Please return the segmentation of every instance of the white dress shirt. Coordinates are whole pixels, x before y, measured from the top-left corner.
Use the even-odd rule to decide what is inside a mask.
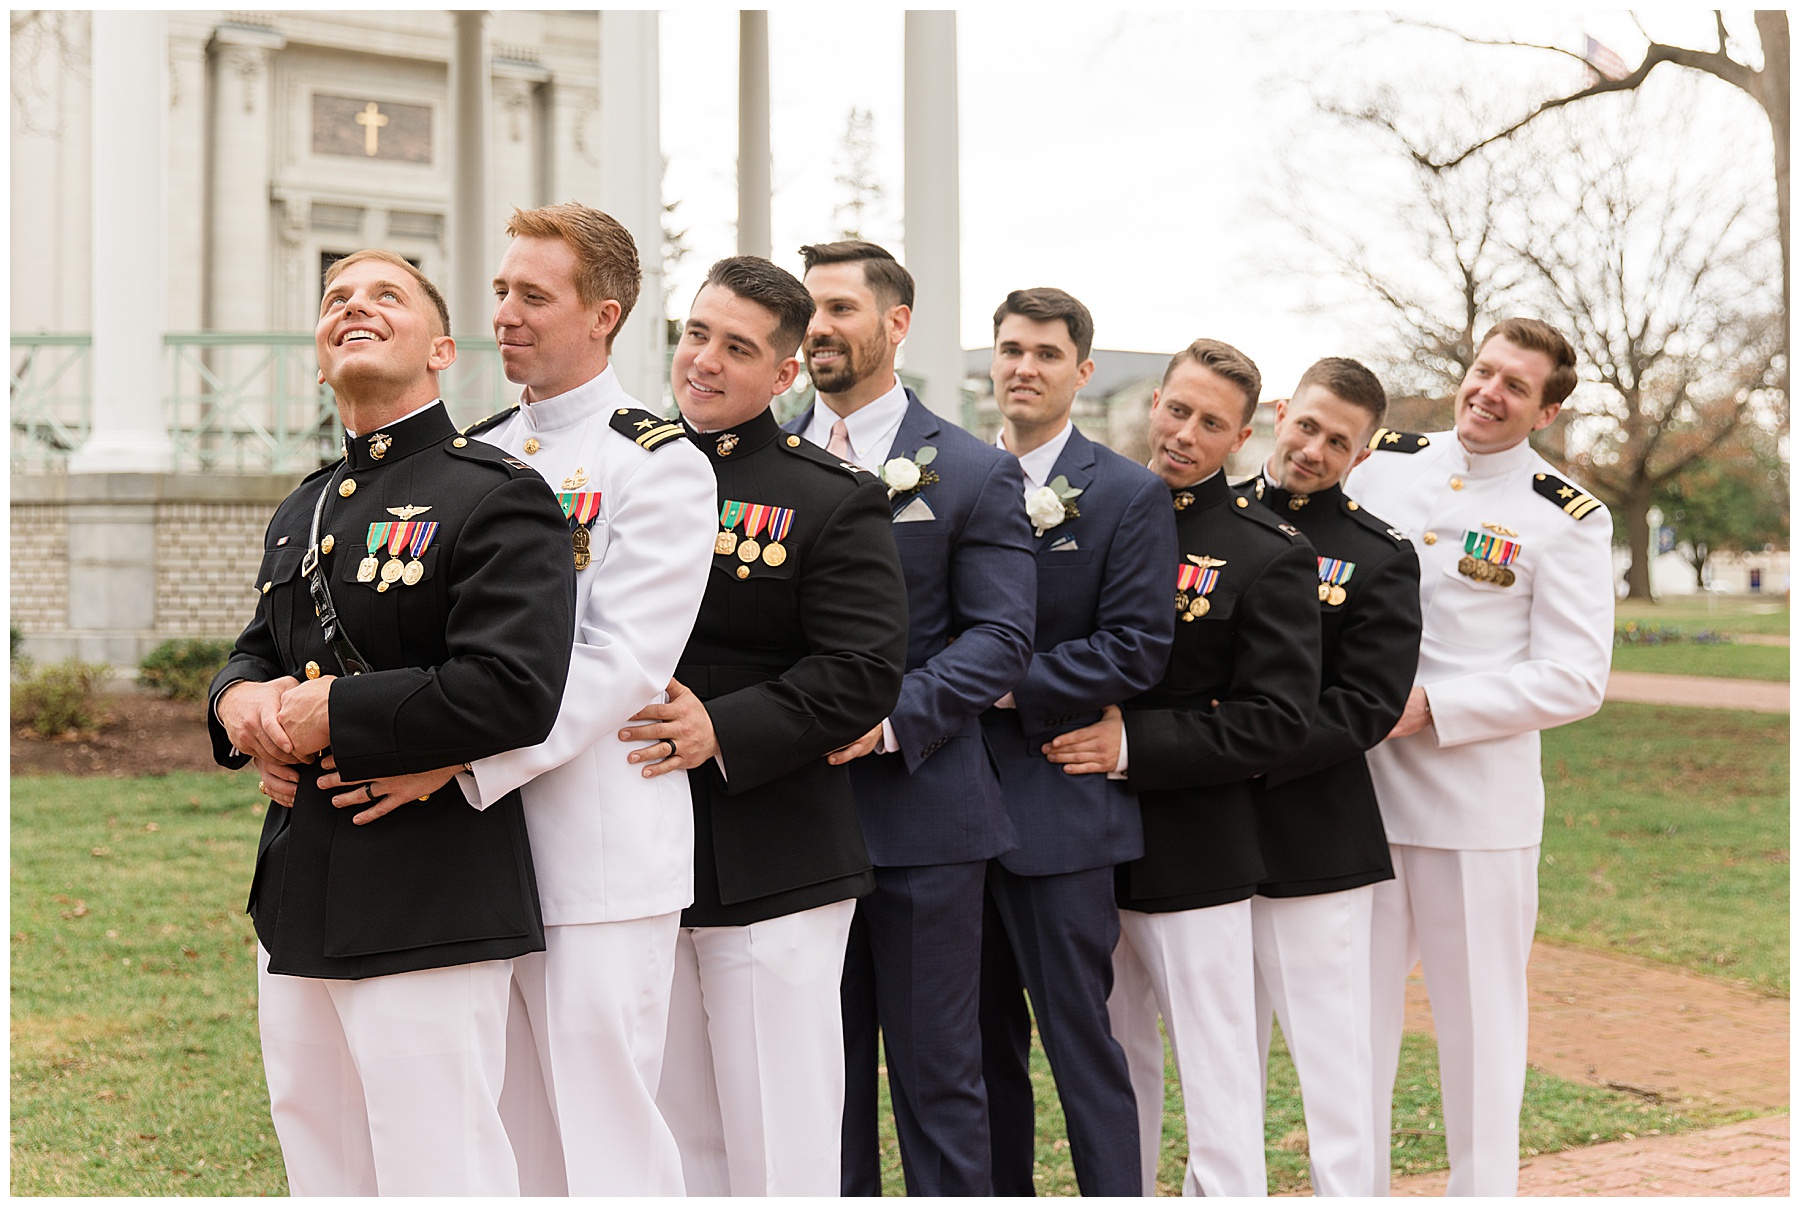
[[[1072,422],[1065,422],[1064,427],[1048,441],[1023,455],[1017,455],[1024,476],[1026,497],[1048,484],[1054,466],[1067,444],[1074,429]],[[1007,446],[1003,430],[996,438],[995,445],[1003,451],[1012,452]]]
[[[821,400],[814,406],[811,420],[802,436],[822,448],[829,446],[833,424],[841,418],[845,423],[851,451],[850,461],[874,473],[889,458],[895,437],[906,412],[908,401],[905,390],[896,376],[891,388],[881,396],[847,416],[840,416]]]

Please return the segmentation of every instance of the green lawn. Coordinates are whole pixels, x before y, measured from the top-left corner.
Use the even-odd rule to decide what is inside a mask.
[[[1682,642],[1656,646],[1614,646],[1612,664],[1614,670],[1788,682],[1790,653],[1788,648],[1746,644],[1698,644]]]
[[[1633,952],[1783,994],[1788,991],[1789,818],[1788,715],[1611,703],[1592,719],[1547,732],[1542,739],[1547,809],[1540,879],[1539,933],[1558,939]]]
[[[1729,633],[1789,634],[1789,607],[1783,596],[1707,595],[1703,596],[1667,596],[1656,602],[1620,601],[1615,609],[1620,624],[1628,620],[1677,626],[1687,631],[1711,629]]]
[[[280,1194],[286,1183],[268,1119],[255,1031],[254,940],[242,909],[260,817],[251,773],[122,780],[16,777],[12,782],[12,1192],[21,1195]],[[1541,877],[1540,934],[1630,952],[1787,992],[1787,717],[1611,703],[1595,718],[1545,734],[1544,762],[1549,801]],[[1541,1152],[1617,1137],[1711,1125],[1725,1117],[1695,1105],[1659,1106],[1533,1073],[1528,1083],[1523,1146]],[[1413,1036],[1404,1054],[1396,1105],[1395,1171],[1415,1172],[1444,1166],[1431,1039]],[[1271,1067],[1268,1132],[1271,1187],[1291,1190],[1305,1183],[1302,1119],[1286,1054],[1278,1048]],[[1050,1074],[1038,1054],[1041,1192],[1075,1192]],[[1162,1177],[1165,1191],[1177,1190],[1186,1148],[1171,1074]],[[897,1148],[884,1136],[890,1194],[900,1192]]]

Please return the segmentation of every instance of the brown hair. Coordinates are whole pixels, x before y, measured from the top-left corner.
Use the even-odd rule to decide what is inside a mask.
[[[1248,425],[1254,415],[1260,397],[1261,379],[1260,372],[1252,360],[1236,348],[1221,341],[1201,337],[1172,357],[1162,379],[1165,388],[1172,373],[1182,364],[1190,362],[1207,369],[1240,387],[1245,395],[1243,421]]]
[[[1304,372],[1293,393],[1294,398],[1309,386],[1318,386],[1369,415],[1371,425],[1379,425],[1385,416],[1387,407],[1385,391],[1376,375],[1357,360],[1341,357],[1329,357],[1317,361]]]
[[[1508,318],[1500,321],[1485,334],[1476,350],[1477,356],[1490,339],[1501,337],[1521,348],[1541,352],[1551,359],[1552,369],[1543,386],[1542,407],[1559,404],[1568,398],[1578,383],[1575,350],[1559,330],[1541,320],[1526,318]]]
[[[578,203],[568,202],[525,210],[515,209],[505,228],[509,236],[560,239],[570,247],[577,259],[575,282],[578,300],[585,306],[594,306],[609,299],[618,302],[621,308],[619,320],[607,337],[608,352],[639,297],[642,275],[637,247],[629,231],[609,214]]]
[[[994,329],[996,336],[1006,315],[1018,315],[1038,322],[1063,321],[1075,346],[1078,361],[1087,360],[1091,352],[1094,330],[1093,318],[1085,305],[1065,291],[1050,286],[1011,291],[993,314]]]
[[[803,272],[809,272],[816,266],[839,263],[858,262],[862,264],[864,281],[877,296],[884,309],[899,305],[910,308],[914,305],[915,289],[913,276],[887,250],[873,243],[859,240],[845,240],[836,242],[801,246],[800,251],[804,265]]]
[[[448,307],[440,291],[419,269],[397,253],[379,249],[362,249],[334,262],[324,275],[323,285],[327,290],[342,272],[357,263],[373,260],[394,265],[410,275],[433,305],[440,322],[443,336],[450,336],[450,323]]]
[[[771,337],[778,358],[793,356],[811,320],[815,306],[810,294],[797,278],[767,259],[753,256],[733,256],[716,261],[709,270],[703,286],[718,286],[769,311],[778,320]]]

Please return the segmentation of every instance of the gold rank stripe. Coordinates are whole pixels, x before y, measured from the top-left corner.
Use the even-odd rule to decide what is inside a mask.
[[[653,451],[663,443],[682,435],[684,430],[680,424],[672,422],[665,422],[660,426],[654,427],[634,437],[634,441],[648,451]]]
[[[1581,519],[1595,509],[1601,506],[1601,502],[1590,495],[1579,494],[1562,507],[1564,511],[1576,519]]]
[[[1533,490],[1578,521],[1603,506],[1601,501],[1589,493],[1581,491],[1568,482],[1553,474],[1538,473],[1533,475]]]

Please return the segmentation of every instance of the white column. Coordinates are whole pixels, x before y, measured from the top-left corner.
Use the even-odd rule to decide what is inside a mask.
[[[487,42],[487,12],[483,10],[456,10],[449,78],[452,184],[448,229],[450,269],[447,292],[454,335],[470,338],[492,338],[492,307],[491,280],[495,266],[489,254],[488,169],[492,85]]]
[[[162,347],[166,312],[164,195],[167,49],[164,14],[152,11],[98,11],[93,14],[91,75],[93,91],[93,157],[92,426],[90,438],[70,459],[70,473],[164,472],[172,467],[172,452],[164,415]]]
[[[920,398],[934,413],[961,422],[962,354],[960,344],[960,252],[958,104],[955,12],[949,11],[907,11],[905,15],[904,186],[905,261],[916,282],[916,303],[904,353],[906,371],[921,378]]]
[[[602,10],[599,17],[600,99],[600,187],[597,205],[628,228],[636,243],[644,278],[637,303],[613,344],[613,361],[622,387],[650,409],[660,411],[666,385],[664,365],[666,330],[663,315],[661,156],[659,103],[658,16],[655,11]]]
[[[744,10],[740,12],[739,57],[739,121],[737,249],[740,254],[770,257],[772,249],[771,220],[771,153],[768,13],[764,10]]]
[[[223,24],[213,36],[212,119],[210,166],[210,249],[205,326],[218,331],[266,331],[272,329],[272,217],[269,191],[271,138],[270,67],[273,52],[285,45],[285,37],[273,30]]]

